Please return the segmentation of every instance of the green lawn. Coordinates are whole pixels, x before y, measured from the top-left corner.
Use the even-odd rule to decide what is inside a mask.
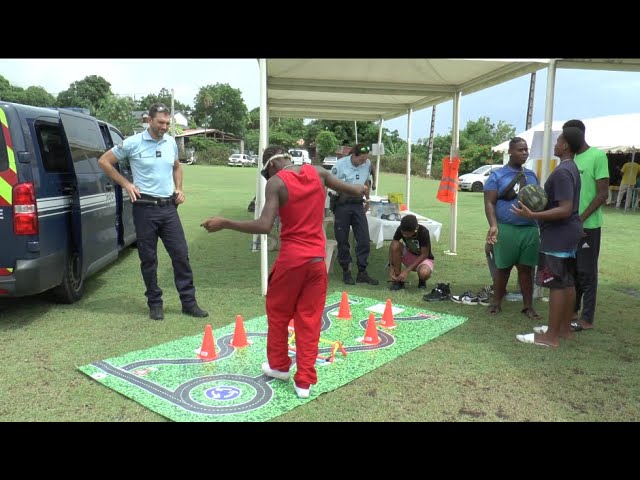
[[[640,212],[624,214],[607,208],[603,232],[596,328],[553,350],[516,342],[514,334],[529,332],[534,324],[519,313],[520,303],[505,303],[502,315],[490,317],[483,308],[444,302],[427,305],[429,309],[470,317],[465,324],[358,379],[276,419],[285,421],[640,421],[640,332],[636,323],[640,294],[640,256],[637,252],[640,235]],[[250,252],[251,236],[228,231],[208,235],[198,224],[209,215],[222,215],[238,219],[252,218],[245,208],[254,195],[256,170],[222,167],[185,166],[186,202],[180,209],[189,244],[199,303],[212,314],[208,319],[197,320],[181,315],[168,257],[160,245],[159,279],[164,292],[166,320],[162,322],[149,321],[136,251],[130,248],[118,262],[88,280],[85,299],[73,305],[56,305],[46,295],[0,302],[0,421],[164,421],[162,417],[87,378],[75,367],[191,335],[202,334],[208,321],[216,328],[234,322],[236,313],[250,318],[264,314],[264,300],[260,294],[259,254]],[[482,248],[487,228],[480,194],[461,192],[458,207],[458,256],[448,256],[450,215],[448,206],[435,200],[438,181],[412,179],[412,210],[444,223],[441,241],[433,246],[437,267],[432,282],[451,282],[453,293],[476,290],[490,282]],[[382,281],[379,287],[357,285],[346,288],[352,294],[381,299],[391,298],[406,306],[427,307],[415,285],[402,292],[388,292],[384,279],[387,250],[373,248],[368,272]],[[381,174],[380,192],[404,191],[404,176]],[[345,290],[339,271],[330,275],[329,292]],[[548,304],[537,300],[536,309],[545,316]]]

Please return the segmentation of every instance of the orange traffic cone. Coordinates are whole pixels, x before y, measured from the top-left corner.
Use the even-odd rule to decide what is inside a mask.
[[[352,318],[350,310],[350,305],[348,300],[348,296],[346,291],[342,292],[342,296],[337,317],[338,319],[351,320]]]
[[[375,321],[375,317],[374,313],[370,313],[365,333],[364,337],[362,341],[363,343],[371,345],[376,345],[380,343],[380,341],[377,330]]]
[[[211,325],[209,323],[205,329],[202,345],[198,354],[198,358],[208,361],[214,360],[217,356],[213,334]]]
[[[382,318],[381,325],[386,328],[389,329],[397,327],[397,325],[394,320],[392,305],[391,299],[387,299],[385,309]]]
[[[237,315],[236,318],[235,328],[233,338],[231,342],[231,345],[236,348],[242,348],[250,345],[250,342],[248,342],[243,322],[243,319],[241,315]]]

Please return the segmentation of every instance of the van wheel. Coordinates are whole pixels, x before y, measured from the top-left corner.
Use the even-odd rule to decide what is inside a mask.
[[[53,294],[60,303],[72,304],[82,298],[84,291],[84,284],[82,276],[82,267],[80,257],[78,252],[74,252],[67,255],[63,275],[62,283],[53,290]]]
[[[483,191],[483,184],[480,182],[476,182],[472,184],[471,191],[474,192],[479,192]]]

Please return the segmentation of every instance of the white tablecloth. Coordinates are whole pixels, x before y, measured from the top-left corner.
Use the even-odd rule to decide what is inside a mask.
[[[400,225],[400,221],[383,220],[379,218],[371,216],[367,214],[368,225],[370,238],[377,248],[382,248],[385,240],[392,240],[397,229]],[[441,223],[435,221],[415,213],[407,210],[408,211],[401,212],[401,216],[412,214],[416,216],[419,223],[425,226],[429,231],[432,243],[439,241],[442,225]]]

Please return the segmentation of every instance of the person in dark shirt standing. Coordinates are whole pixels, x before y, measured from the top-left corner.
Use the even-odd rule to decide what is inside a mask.
[[[559,347],[559,338],[569,339],[573,337],[571,329],[576,293],[576,253],[582,234],[582,224],[579,214],[581,180],[580,173],[574,159],[584,140],[584,133],[577,127],[566,127],[558,138],[554,148],[554,155],[560,158],[561,162],[552,172],[545,183],[544,188],[547,195],[547,208],[540,212],[533,212],[520,202],[512,207],[514,213],[523,217],[538,220],[540,228],[540,248],[538,270],[536,281],[539,286],[550,288],[549,313],[548,326],[535,327],[533,333],[516,336],[517,340],[526,343],[555,347]]]
[[[397,290],[404,289],[409,272],[416,271],[419,279],[418,288],[425,289],[427,280],[431,277],[434,266],[434,259],[431,249],[430,233],[425,226],[419,224],[415,215],[406,215],[401,220],[400,224],[395,233],[389,249],[390,278],[392,282],[390,290]],[[406,269],[401,269],[403,264]]]

